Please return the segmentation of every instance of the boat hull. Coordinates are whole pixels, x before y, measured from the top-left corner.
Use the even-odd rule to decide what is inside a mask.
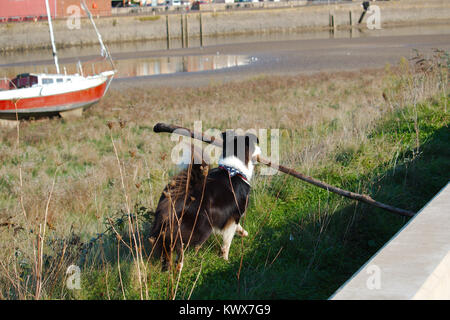
[[[107,85],[107,81],[104,81],[99,84],[88,88],[61,93],[15,99],[0,100],[0,118],[5,119],[18,119],[45,116],[53,116],[63,112],[81,108],[85,109],[98,102],[104,95]]]

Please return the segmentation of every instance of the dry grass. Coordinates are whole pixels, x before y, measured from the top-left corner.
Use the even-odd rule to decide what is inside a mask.
[[[416,70],[403,60],[398,67],[380,70],[286,77],[260,77],[237,83],[214,85],[202,88],[132,88],[125,90],[111,90],[101,102],[86,113],[83,119],[67,122],[60,119],[46,119],[20,123],[20,138],[17,142],[17,129],[0,128],[0,298],[89,298],[91,293],[73,294],[64,288],[65,271],[70,264],[80,264],[82,246],[106,228],[105,222],[118,217],[118,212],[127,213],[129,240],[123,240],[121,230],[111,233],[119,240],[107,244],[85,258],[83,268],[93,274],[101,271],[106,284],[102,292],[104,298],[124,298],[173,297],[177,278],[151,271],[147,261],[143,235],[133,240],[136,230],[145,230],[145,223],[133,218],[134,204],[153,209],[174,168],[170,161],[172,144],[167,136],[154,134],[152,130],[154,123],[165,122],[190,127],[198,120],[203,121],[203,129],[214,128],[277,128],[281,129],[281,163],[295,168],[307,174],[314,174],[334,161],[336,156],[356,152],[367,143],[369,134],[378,120],[388,113],[447,92],[448,75],[440,69],[427,70],[425,65],[416,64],[423,70]],[[276,179],[259,177],[252,205],[258,212],[272,183],[279,183]],[[202,259],[186,276],[185,297],[190,296],[204,267]],[[378,163],[387,162],[399,146],[387,139],[379,142]],[[123,288],[123,281],[127,281],[139,293],[130,296],[128,288]],[[360,172],[369,172],[374,166],[364,162]],[[120,296],[113,295],[113,288],[119,287]],[[273,264],[281,251],[269,259]],[[131,261],[135,262],[131,267],[122,261]],[[131,247],[116,245],[122,241]]]

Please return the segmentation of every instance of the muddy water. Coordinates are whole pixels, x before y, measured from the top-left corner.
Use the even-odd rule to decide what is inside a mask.
[[[174,50],[167,51],[173,54],[165,56],[164,51],[167,47],[166,41],[147,41],[130,43],[114,44],[109,47],[113,57],[120,57],[114,60],[118,71],[117,78],[124,78],[176,73],[208,71],[241,66],[252,62],[253,57],[242,55],[224,55],[220,54],[212,55],[173,55]],[[208,38],[204,39],[203,44],[208,47],[225,44],[232,44],[273,41],[313,39],[324,39],[335,38],[342,39],[410,35],[426,35],[450,33],[450,24],[437,24],[433,25],[399,27],[377,30],[369,30],[365,28],[354,28],[350,30],[337,30],[332,33],[328,31],[316,31],[296,33],[277,33]],[[54,72],[54,68],[51,51],[47,50],[35,50],[31,51],[0,54],[0,77],[11,77],[24,72]],[[106,63],[98,61],[99,48],[95,46],[75,47],[58,50],[61,66],[69,73],[75,72],[87,74],[91,74],[108,67]],[[190,39],[189,48],[199,48],[199,39]],[[181,42],[173,39],[170,44],[171,49],[181,48]],[[156,58],[152,51],[162,50],[162,54]],[[77,65],[78,60],[83,61],[81,69]]]
[[[114,78],[129,78],[186,72],[197,72],[217,70],[221,69],[241,66],[250,63],[251,59],[244,55],[222,55],[196,55],[178,56],[166,57],[168,56],[146,58],[130,59],[122,59],[115,61],[115,68],[117,72]],[[18,74],[23,72],[38,73],[51,73],[55,71],[53,61],[43,61],[28,66],[18,65],[10,66],[3,69],[0,78],[6,77],[11,78]],[[85,75],[91,75],[110,68],[107,62],[85,61],[79,67],[78,63],[72,62],[61,64],[63,71],[69,74],[73,73],[77,73]]]

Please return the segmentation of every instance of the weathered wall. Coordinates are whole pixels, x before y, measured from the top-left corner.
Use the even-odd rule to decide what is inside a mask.
[[[356,23],[362,10],[359,2],[347,4],[326,6],[312,6],[276,9],[202,12],[203,36],[272,32],[285,32],[316,28],[327,28],[329,24],[329,13],[334,14],[335,22],[338,27],[349,27],[349,12],[352,11],[353,23]],[[146,15],[96,18],[97,25],[106,43],[130,41],[165,39],[166,35],[166,15]],[[450,0],[399,0],[388,2],[384,1],[375,3],[381,8],[381,15],[382,25],[395,24],[415,24],[433,21],[450,21]],[[0,23],[0,50],[28,49],[50,46],[47,22],[28,22],[24,23]],[[70,30],[65,19],[54,21],[55,37],[58,46],[63,46],[97,44],[97,40],[88,20],[82,19],[81,30]],[[189,36],[199,36],[199,12],[192,12],[188,14]],[[180,15],[172,13],[169,17],[170,32],[172,37],[180,37]]]

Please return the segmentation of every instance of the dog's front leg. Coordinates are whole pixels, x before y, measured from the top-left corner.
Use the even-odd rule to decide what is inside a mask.
[[[177,253],[177,261],[176,259],[177,265],[177,272],[181,272],[183,268],[184,258],[184,253],[182,247]]]
[[[222,232],[223,237],[222,252],[222,257],[227,261],[228,261],[229,251],[232,240],[236,231],[238,225],[234,222],[231,222]]]
[[[237,234],[243,237],[247,237],[248,236],[248,232],[239,224],[237,224],[236,231]]]

